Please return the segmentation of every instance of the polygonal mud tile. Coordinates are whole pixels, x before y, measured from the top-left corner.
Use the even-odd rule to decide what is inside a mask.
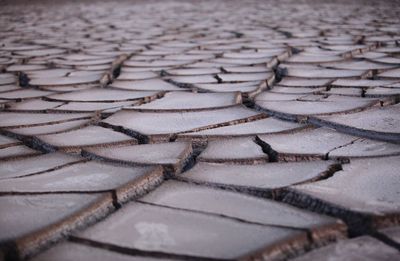
[[[197,258],[232,259],[258,257],[271,258],[282,258],[302,249],[307,243],[306,234],[294,229],[265,226],[240,222],[234,219],[181,210],[171,209],[138,203],[129,203],[108,218],[75,236],[79,239],[95,241],[100,244],[116,246],[131,250],[164,254],[164,257]]]
[[[305,261],[328,260],[359,260],[372,261],[377,260],[388,261],[397,260],[400,258],[400,254],[398,250],[389,246],[378,240],[369,236],[364,236],[356,238],[340,241],[324,247],[316,249],[297,258],[293,259],[293,261]]]
[[[20,158],[30,156],[41,154],[41,152],[30,148],[24,145],[15,145],[11,146],[0,148],[0,159],[3,160],[7,160]]]
[[[119,132],[113,131],[113,130],[97,126],[89,126],[80,129],[54,134],[50,134],[37,136],[40,142],[44,142],[46,147],[49,146],[49,149],[65,151],[80,151],[81,148],[90,147],[101,146],[101,147],[114,145],[133,144],[138,144],[136,139]]]
[[[169,171],[176,173],[180,172],[184,165],[188,160],[192,153],[192,147],[190,143],[186,142],[169,142],[171,143],[147,144],[112,147],[98,148],[90,148],[82,150],[82,155],[89,158],[109,161],[136,166],[137,165],[162,165]]]
[[[9,73],[0,73],[0,85],[12,84],[16,82],[16,78],[13,74]]]
[[[196,75],[194,76],[174,76],[169,79],[173,81],[173,82],[187,84],[209,83],[215,83],[219,82],[215,75]]]
[[[0,179],[12,178],[30,175],[36,174],[60,168],[76,163],[83,161],[84,159],[79,157],[58,153],[52,153],[50,154],[46,154],[18,159],[8,161],[0,162]]]
[[[36,126],[26,127],[17,127],[4,129],[8,132],[13,133],[11,134],[30,136],[47,134],[54,133],[62,132],[83,127],[94,121],[91,119],[83,119],[81,120],[74,120],[63,122]]]
[[[296,63],[320,63],[335,62],[343,60],[345,58],[335,55],[326,55],[306,53],[300,53],[299,55],[295,55],[286,60],[285,61],[285,62]]]
[[[155,73],[150,71],[138,72],[126,72],[122,71],[120,75],[118,76],[118,80],[144,80],[158,77],[158,74]]]
[[[347,70],[333,69],[329,69],[319,68],[317,67],[313,69],[311,68],[299,68],[297,69],[293,68],[289,68],[287,72],[287,76],[303,78],[312,78],[310,79],[319,78],[324,78],[329,79],[338,78],[359,77],[366,73],[362,70]],[[282,67],[285,68],[284,64]]]
[[[292,77],[284,77],[279,83],[279,85],[287,87],[303,87],[312,88],[323,87],[327,85],[332,81],[328,79],[320,79],[316,78],[312,79],[296,78]]]
[[[133,91],[110,89],[105,89],[95,88],[97,89],[92,89],[61,94],[57,94],[49,96],[50,99],[58,101],[65,101],[88,102],[104,102],[123,101],[143,99],[153,99],[157,97],[158,93],[153,91]]]
[[[277,160],[282,161],[313,160],[318,159],[352,157],[389,156],[398,154],[400,149],[399,145],[387,143],[366,139],[362,139],[358,137],[340,133],[328,128],[319,128],[315,129],[308,129],[291,134],[273,135],[260,135],[259,138],[262,142],[261,144],[268,149],[272,150],[275,155]]]
[[[53,48],[44,48],[42,49],[32,50],[16,51],[16,54],[18,54],[22,56],[34,57],[39,56],[44,56],[57,54],[61,54],[66,52],[66,50],[65,49]]]
[[[283,133],[292,132],[306,127],[301,124],[291,122],[283,121],[269,117],[270,118],[261,119],[249,122],[247,122],[230,126],[226,126],[210,129],[203,130],[195,132],[191,132],[180,135],[177,137],[187,137],[191,138],[200,137],[207,137],[214,138],[221,137],[226,138],[238,136],[253,136],[258,134],[277,133]]]
[[[240,93],[203,93],[181,92],[169,92],[161,98],[145,104],[133,106],[128,108],[133,110],[140,111],[171,111],[169,112],[178,111],[185,111],[204,110],[209,109],[224,108],[234,106],[240,104],[241,100],[241,96]]]
[[[398,195],[400,188],[398,168],[400,167],[400,156],[391,157],[362,159],[352,159],[350,163],[343,165],[343,170],[336,173],[330,178],[312,183],[292,186],[292,192],[285,196],[284,200],[314,210],[346,217],[350,219],[352,213],[359,213],[365,216],[371,217],[372,226],[381,226],[393,223],[398,223],[399,217],[400,204]]]
[[[218,78],[222,80],[222,82],[238,82],[257,81],[262,81],[266,80],[272,76],[273,74],[270,72],[261,73],[238,73],[222,74],[218,74]]]
[[[219,139],[213,140],[209,140],[207,146],[201,153],[197,158],[197,161],[221,163],[225,162],[238,163],[255,163],[268,162],[269,158],[268,155],[263,152],[261,146],[257,145],[254,140],[254,137],[243,137],[239,138]]]
[[[324,126],[328,126],[336,129],[339,131],[363,137],[398,143],[400,143],[400,104],[383,107],[374,107],[368,110],[343,115],[321,116],[310,119],[311,123]]]
[[[46,101],[39,99],[32,99],[21,102],[18,102],[10,104],[9,104],[7,109],[10,111],[45,111],[49,109],[52,109],[63,104],[63,102],[52,102]]]
[[[171,84],[165,81],[158,79],[142,80],[132,81],[122,80],[118,80],[119,78],[116,79],[110,86],[115,88],[127,90],[142,91],[178,91],[182,90],[182,89]]]
[[[369,70],[380,70],[394,68],[394,66],[392,65],[379,63],[375,63],[367,61],[363,60],[365,61],[347,61],[331,63],[324,64],[324,66],[326,66],[332,68],[352,70],[362,70],[360,71]]]
[[[209,111],[187,112],[168,112],[164,113],[138,112],[127,110],[123,110],[116,113],[102,122],[103,124],[113,126],[116,128],[121,127],[128,131],[149,135],[151,139],[169,139],[173,134],[191,131],[198,131],[204,129],[213,128],[221,126],[226,126],[260,118],[265,117],[264,115],[240,106],[235,107],[213,110],[211,114]],[[140,121],[140,125],[136,124]]]
[[[256,101],[256,107],[257,107],[279,117],[291,120],[297,120],[311,115],[338,114],[347,113],[364,109],[373,106],[379,102],[378,100],[365,98],[350,97],[335,95],[331,95],[327,98],[320,97],[319,100],[299,100],[295,98],[291,100],[260,100]],[[316,99],[319,96],[315,96]]]
[[[285,188],[292,185],[312,182],[329,177],[335,172],[340,169],[340,165],[333,161],[312,161],[308,162],[272,163],[268,163],[253,165],[222,164],[199,162],[193,168],[179,176],[179,179],[192,182],[225,188],[230,188],[247,193],[269,197],[275,197]]]
[[[12,146],[20,145],[22,142],[20,141],[6,136],[0,135],[0,148],[4,148]]]
[[[117,202],[123,202],[132,197],[140,195],[156,186],[162,181],[163,177],[162,169],[159,167],[125,167],[93,162],[87,162],[85,163],[79,163],[39,174],[20,178],[0,180],[0,192],[5,193],[59,193],[63,192],[67,193],[76,192],[114,192]]]
[[[396,68],[398,69],[388,70],[384,72],[379,73],[377,76],[381,78],[395,79],[397,79],[395,80],[400,79],[400,68]]]
[[[315,245],[320,245],[332,240],[343,237],[346,233],[346,226],[338,220],[295,208],[288,205],[265,199],[261,199],[254,197],[223,190],[209,188],[181,182],[171,181],[167,181],[161,186],[139,200],[141,202],[145,202],[158,205],[207,213],[230,217],[246,221],[247,222],[270,226],[277,226],[309,230],[312,236]]]
[[[44,91],[32,89],[19,89],[21,90],[17,90],[6,92],[0,93],[0,99],[18,100],[32,98],[36,98],[46,96],[54,93],[52,92]]]
[[[55,111],[76,112],[90,112],[106,110],[111,109],[116,109],[132,105],[133,105],[137,102],[131,101],[124,101],[122,102],[69,102],[65,104],[49,110],[50,111]]]
[[[394,81],[382,80],[377,80],[359,79],[339,79],[334,81],[330,84],[333,86],[342,87],[361,87],[359,88],[366,87],[379,87],[389,85],[394,83]]]
[[[67,114],[51,113],[22,113],[6,112],[2,112],[0,115],[0,128],[25,127],[31,127],[44,125],[51,124],[66,122],[73,120],[89,119],[94,115],[87,113],[71,113]]]
[[[111,193],[97,193],[95,194],[69,194],[25,195],[6,195],[0,196],[0,201],[2,208],[7,210],[0,212],[0,227],[2,227],[2,232],[0,236],[0,248],[6,258],[15,259],[18,257],[26,257],[36,252],[42,247],[47,245],[73,230],[86,224],[91,223],[103,217],[113,209]]]
[[[178,75],[182,76],[187,75],[202,75],[217,74],[221,72],[221,70],[217,68],[184,68],[182,69],[172,69],[167,71],[168,74],[173,75]]]
[[[251,92],[255,91],[259,88],[260,82],[256,81],[257,82],[249,82],[229,83],[204,83],[194,84],[194,87],[196,87],[201,90],[204,90],[214,92],[234,92],[238,91],[246,93],[247,92]]]
[[[108,250],[110,249],[94,247],[87,245],[77,243],[69,242],[63,242],[46,251],[31,259],[33,261],[51,261],[55,260],[62,261],[90,260],[105,261],[113,260],[114,261],[138,261],[142,260],[147,261],[156,261],[161,259],[141,256],[133,256]]]
[[[88,74],[90,75],[80,76],[58,77],[50,77],[46,78],[44,77],[38,78],[34,78],[30,79],[29,84],[31,86],[50,86],[65,85],[82,84],[93,83],[97,83],[101,79],[101,75],[97,74]]]

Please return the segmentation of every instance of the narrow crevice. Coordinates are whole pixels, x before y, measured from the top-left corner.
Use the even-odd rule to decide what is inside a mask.
[[[134,248],[129,248],[116,245],[108,243],[100,242],[88,239],[81,238],[74,236],[70,236],[69,239],[72,242],[81,244],[93,247],[107,250],[127,255],[134,256],[154,258],[161,259],[168,259],[190,261],[217,261],[225,260],[227,261],[231,259],[208,258],[181,254],[177,254],[158,251],[150,251],[142,250]]]
[[[182,172],[183,173],[189,170],[194,167],[194,166],[197,162],[197,158],[206,148],[208,143],[206,140],[202,142],[192,142],[192,146],[193,150],[192,154],[186,160],[183,165]]]
[[[171,79],[163,79],[164,81],[169,83],[179,88],[184,89],[190,89],[190,90],[194,88],[196,88],[193,84],[187,83],[183,83],[177,82]]]
[[[98,125],[102,127],[111,129],[118,132],[125,134],[136,139],[137,139],[139,144],[148,144],[150,140],[151,139],[147,136],[134,130],[128,129],[122,126],[113,125],[103,122],[99,122]]]
[[[372,231],[374,232],[370,232],[369,235],[375,238],[389,246],[395,248],[396,250],[400,251],[400,243],[396,241],[384,234],[378,231]]]
[[[272,148],[271,145],[270,145],[264,141],[257,135],[254,139],[253,141],[259,146],[260,146],[263,152],[268,155],[269,162],[278,162],[279,160],[279,153]]]
[[[291,189],[286,189],[275,199],[277,200],[294,206],[304,210],[307,210],[321,214],[330,216],[341,219],[345,222],[349,229],[349,236],[354,237],[364,235],[372,230],[373,224],[372,217],[369,215],[348,210],[336,205],[328,203],[324,201],[302,193],[295,191]]]
[[[335,147],[331,149],[326,153],[325,158],[327,160],[329,160],[329,154],[334,151],[338,149],[343,148],[345,147],[353,144],[359,140],[363,139],[361,138],[357,138],[353,140],[352,141],[339,146]]]

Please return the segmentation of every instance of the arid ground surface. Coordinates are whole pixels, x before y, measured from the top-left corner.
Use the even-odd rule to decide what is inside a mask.
[[[161,1],[0,1],[0,260],[183,260],[400,260],[400,4],[396,1],[233,1]]]

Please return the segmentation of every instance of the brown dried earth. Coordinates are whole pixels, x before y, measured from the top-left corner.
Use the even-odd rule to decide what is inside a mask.
[[[400,260],[400,4],[396,1],[227,1],[1,1],[0,8],[0,260],[206,260]]]

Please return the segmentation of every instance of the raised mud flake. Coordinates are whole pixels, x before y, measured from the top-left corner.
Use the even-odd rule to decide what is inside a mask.
[[[87,102],[106,102],[123,101],[145,99],[151,99],[157,97],[158,92],[150,91],[133,91],[110,89],[105,89],[95,88],[97,89],[92,89],[61,94],[57,94],[49,96],[50,99],[58,101],[64,101]]]
[[[94,115],[87,113],[71,113],[67,114],[49,113],[26,113],[6,112],[2,112],[0,115],[0,128],[26,127],[38,126],[57,123],[65,122],[73,120],[89,119]]]
[[[364,137],[400,143],[400,104],[383,107],[375,107],[364,111],[342,115],[322,116],[316,117],[310,121],[315,124],[334,128],[340,131]]]
[[[173,142],[171,143],[147,144],[138,145],[98,148],[92,148],[86,149],[81,153],[85,156],[93,159],[97,159],[133,165],[155,165],[157,164],[165,166],[168,170],[174,173],[179,172],[192,153],[192,147],[190,143],[186,142]]]
[[[160,187],[140,199],[140,201],[158,205],[207,213],[225,216],[240,219],[250,223],[255,223],[268,226],[280,226],[297,229],[305,229],[310,231],[315,245],[320,245],[328,241],[344,237],[346,228],[344,224],[338,220],[295,208],[288,205],[265,199],[261,199],[254,197],[223,190],[209,188],[201,186],[191,185],[185,183],[173,181],[167,181]]]
[[[82,158],[65,154],[57,153],[50,153],[37,156],[29,157],[2,162],[0,162],[0,179],[14,178],[24,176],[40,173],[58,168],[85,160]]]
[[[134,106],[128,108],[131,109],[141,111],[183,111],[200,110],[221,108],[233,106],[238,105],[241,101],[241,95],[238,93],[203,93],[181,92],[169,92],[159,99],[145,104]]]
[[[121,126],[126,129],[149,135],[159,135],[168,137],[175,133],[179,133],[188,131],[192,131],[209,128],[228,125],[235,123],[244,122],[250,119],[256,119],[261,117],[263,115],[241,106],[237,106],[229,108],[213,110],[212,114],[208,111],[188,112],[168,112],[164,113],[138,112],[126,110],[120,111],[103,121],[105,124],[115,126]],[[140,121],[140,125],[136,124]]]
[[[83,128],[66,132],[56,134],[52,134],[37,136],[39,140],[59,150],[69,151],[74,150],[85,147],[98,146],[106,146],[118,144],[136,144],[137,140],[124,134],[105,128],[97,126],[89,126]]]
[[[376,226],[383,224],[393,222],[398,223],[399,217],[400,204],[398,195],[400,190],[399,175],[398,171],[400,164],[399,156],[392,157],[361,159],[352,159],[350,164],[343,165],[343,170],[336,173],[328,179],[319,181],[313,183],[294,186],[292,188],[295,193],[299,193],[306,196],[297,197],[290,193],[284,200],[290,202],[296,201],[295,204],[301,204],[308,196],[312,202],[316,200],[324,202],[321,204],[312,205],[323,208],[323,205],[332,205],[342,209],[365,214],[374,217],[373,221]]]
[[[182,174],[179,178],[187,181],[214,186],[226,188],[233,188],[237,190],[251,194],[259,195],[269,197],[276,195],[283,189],[291,185],[311,182],[328,177],[334,172],[339,169],[339,165],[333,161],[313,161],[311,162],[270,163],[254,165],[234,165],[200,162],[188,171]]]
[[[268,155],[263,152],[261,147],[254,142],[254,137],[244,137],[242,138],[219,139],[213,140],[209,140],[206,148],[197,158],[198,161],[207,162],[222,162],[245,163],[253,163],[268,162]]]
[[[178,91],[182,90],[182,89],[171,84],[165,81],[158,79],[142,80],[132,81],[124,80],[120,80],[116,79],[110,86],[115,88],[127,90],[142,91]]]
[[[229,126],[225,126],[217,128],[210,129],[187,133],[178,136],[183,137],[222,137],[247,136],[251,135],[253,136],[259,134],[275,133],[290,132],[298,130],[305,127],[304,125],[296,123],[284,121],[276,119],[271,117],[263,119]]]
[[[77,243],[69,242],[63,242],[46,251],[31,259],[33,261],[52,261],[56,260],[61,261],[91,260],[104,261],[142,261],[140,260],[149,261],[158,261],[161,259],[148,257],[138,256],[133,256],[119,253],[105,249]]]
[[[293,259],[293,261],[306,261],[329,260],[361,260],[372,261],[377,260],[388,261],[397,260],[400,258],[400,254],[398,250],[389,246],[378,240],[369,236],[364,236],[356,238],[340,241],[324,247],[316,249],[297,258]]]
[[[97,194],[57,194],[49,195],[20,195],[0,196],[0,201],[2,208],[7,210],[0,212],[0,227],[2,227],[2,232],[0,236],[0,244],[3,248],[2,250],[6,258],[9,254],[11,258],[16,258],[16,255],[23,258],[36,252],[42,247],[70,232],[76,228],[101,218],[113,209],[111,194],[99,193]],[[7,246],[12,242],[16,243],[14,249]]]
[[[125,201],[131,197],[137,196],[159,184],[163,178],[163,174],[161,168],[157,167],[126,167],[110,165],[94,162],[87,162],[72,165],[37,175],[28,176],[16,179],[6,179],[0,180],[0,191],[3,193],[40,193],[81,192],[112,192],[116,194],[116,199],[120,202]]]
[[[153,251],[157,253],[169,253],[165,257],[172,255],[190,258],[194,257],[228,259],[249,258],[249,254],[254,257],[283,258],[286,254],[301,248],[307,242],[305,233],[292,229],[269,227],[239,222],[235,220],[179,210],[173,210],[166,208],[137,203],[129,203],[105,220],[89,228],[76,236],[78,238],[87,239],[101,243],[115,245],[129,249],[135,249],[143,251]]]

